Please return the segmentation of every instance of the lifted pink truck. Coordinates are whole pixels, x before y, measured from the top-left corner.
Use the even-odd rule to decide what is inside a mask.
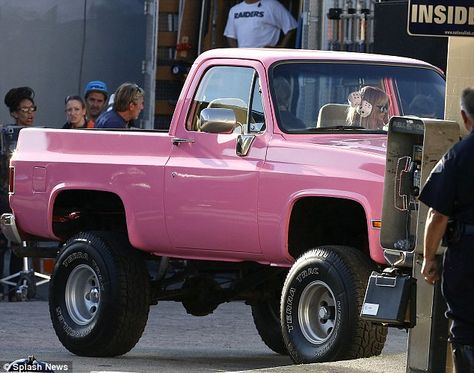
[[[268,347],[279,354],[289,354],[296,364],[363,357],[380,354],[385,343],[386,329],[361,320],[359,314],[369,272],[385,263],[379,239],[385,158],[386,131],[346,125],[347,96],[365,85],[378,86],[389,94],[391,102],[389,115],[431,115],[443,118],[445,79],[436,68],[420,61],[389,56],[300,50],[228,49],[206,52],[196,60],[185,83],[168,133],[142,130],[92,130],[22,129],[11,163],[10,200],[13,216],[3,216],[3,228],[13,240],[16,227],[22,240],[56,240],[62,243],[50,285],[50,313],[57,336],[69,351],[83,356],[112,356],[127,353],[138,341],[146,324],[150,305],[164,300],[181,301],[188,313],[201,317],[211,313],[220,303],[239,300],[250,304],[257,330]]]

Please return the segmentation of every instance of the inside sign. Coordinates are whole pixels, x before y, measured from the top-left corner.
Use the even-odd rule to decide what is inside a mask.
[[[471,0],[409,0],[408,19],[408,34],[413,35],[438,36],[474,36],[474,2]]]

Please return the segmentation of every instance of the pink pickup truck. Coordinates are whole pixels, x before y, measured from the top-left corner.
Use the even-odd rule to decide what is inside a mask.
[[[146,324],[150,305],[166,300],[181,301],[188,313],[201,317],[211,313],[221,302],[244,301],[250,305],[257,330],[265,344],[276,353],[289,354],[296,364],[363,357],[381,354],[387,330],[358,318],[369,272],[385,263],[379,239],[387,133],[382,129],[372,130],[346,123],[347,97],[367,84],[383,89],[390,97],[389,115],[410,115],[443,117],[445,80],[439,69],[418,60],[378,55],[299,50],[229,49],[205,52],[193,64],[176,107],[169,132],[149,130],[65,130],[41,128],[22,129],[10,167],[10,203],[13,214],[2,216],[2,229],[10,239],[28,241],[55,240],[61,243],[50,285],[50,314],[57,336],[67,350],[82,356],[112,356],[127,353],[138,341]]]

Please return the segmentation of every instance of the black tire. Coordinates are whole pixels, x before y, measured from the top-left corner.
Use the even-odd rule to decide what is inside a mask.
[[[280,319],[280,307],[279,296],[277,298],[256,303],[251,305],[253,319],[257,330],[262,340],[265,344],[268,347],[273,351],[279,354],[288,355],[288,352],[283,338]]]
[[[138,252],[130,247],[127,237],[119,233],[83,232],[70,239],[63,247],[58,257],[50,283],[49,309],[54,329],[61,343],[71,352],[80,356],[117,356],[128,352],[135,346],[142,334],[147,321],[150,301],[149,279],[145,265]]]
[[[309,251],[296,261],[290,270],[283,287],[280,312],[283,337],[288,351],[293,361],[297,364],[352,359],[379,355],[383,349],[388,329],[360,319],[360,311],[364,296],[368,278],[373,266],[366,256],[353,248],[340,246],[324,246]]]

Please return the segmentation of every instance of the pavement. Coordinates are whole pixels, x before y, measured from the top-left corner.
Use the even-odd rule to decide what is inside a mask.
[[[144,334],[134,349],[125,355],[113,358],[90,358],[73,355],[64,349],[55,335],[51,325],[47,302],[34,300],[29,302],[0,302],[0,362],[8,362],[34,354],[40,361],[71,361],[73,365],[73,373],[106,372],[158,372],[162,373],[215,372],[277,372],[298,373],[302,372],[401,373],[406,371],[406,354],[407,334],[404,330],[390,329],[382,356],[355,360],[303,365],[293,365],[289,357],[276,354],[269,350],[260,339],[253,323],[250,307],[241,302],[223,304],[211,315],[204,317],[188,316],[181,304],[174,302],[161,302],[150,309],[150,316]]]
[[[250,372],[299,373],[311,372],[326,373],[381,373],[405,373],[407,356],[406,348],[407,344],[407,333],[401,330],[390,328],[385,347],[381,355],[375,357],[351,360],[326,363],[322,363],[282,366],[278,367],[261,369],[240,371],[241,372]]]
[[[376,357],[355,360],[325,363],[285,366],[247,371],[244,372],[267,372],[290,373],[318,372],[319,373],[338,373],[342,372],[349,373],[378,373],[382,372],[387,373],[406,373],[406,353],[399,353],[397,354],[384,355]]]

